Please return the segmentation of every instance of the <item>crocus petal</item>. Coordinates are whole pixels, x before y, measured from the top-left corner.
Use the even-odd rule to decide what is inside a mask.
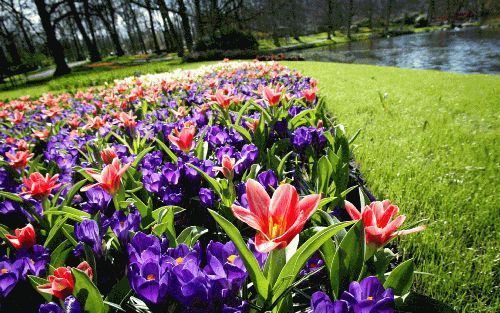
[[[352,220],[358,220],[362,218],[361,214],[357,208],[350,202],[346,200],[345,203],[345,208]]]

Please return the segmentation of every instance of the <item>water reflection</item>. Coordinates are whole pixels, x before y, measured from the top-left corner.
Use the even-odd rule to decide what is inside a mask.
[[[298,54],[309,60],[386,65],[408,68],[431,69],[467,73],[483,73],[500,74],[500,30],[494,29],[470,28],[456,31],[444,31],[407,35],[403,36],[348,43],[348,44],[309,49],[295,52],[290,54]]]

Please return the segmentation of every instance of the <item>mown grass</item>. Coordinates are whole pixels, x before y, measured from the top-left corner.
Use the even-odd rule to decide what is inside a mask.
[[[497,227],[500,223],[498,211],[499,179],[499,138],[500,76],[468,75],[361,65],[307,62],[282,62],[318,79],[321,94],[326,96],[330,108],[340,123],[344,124],[352,134],[359,128],[361,133],[356,142],[355,158],[359,163],[369,186],[379,198],[389,198],[399,205],[408,222],[427,218],[428,229],[420,234],[411,235],[401,240],[400,253],[407,257],[415,258],[418,270],[433,275],[417,275],[414,290],[446,303],[459,312],[498,312],[500,308],[498,265],[500,260]]]

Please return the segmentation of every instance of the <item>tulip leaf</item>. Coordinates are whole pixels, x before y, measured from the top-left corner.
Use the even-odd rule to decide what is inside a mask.
[[[11,200],[17,202],[23,202],[23,199],[17,195],[16,194],[4,191],[0,191],[0,197]]]
[[[107,296],[106,299],[105,303],[109,303],[118,304],[121,309],[121,304],[127,300],[130,296],[132,294],[131,292],[131,288],[127,276],[125,276],[113,286]]]
[[[100,293],[97,288],[88,276],[84,272],[79,270],[75,268],[72,268],[72,273],[75,280],[75,286],[74,284],[73,294],[79,302],[83,307],[84,312],[93,313],[104,313],[106,308]]]
[[[178,245],[175,232],[174,225],[174,211],[172,207],[167,207],[160,212],[157,219],[157,223],[152,229],[153,233],[160,237],[164,233],[167,237],[172,248]]]
[[[30,283],[37,292],[48,302],[50,302],[52,299],[52,295],[48,293],[42,292],[39,291],[38,286],[48,283],[48,280],[36,276],[30,275],[28,275],[28,279]]]
[[[208,232],[208,229],[202,227],[196,226],[189,226],[182,231],[177,238],[177,242],[180,243],[178,244],[183,243],[192,248],[193,246],[199,238],[200,237]]]
[[[392,288],[395,295],[402,296],[409,292],[413,281],[414,271],[414,264],[413,259],[410,259],[400,264],[395,268],[391,272],[387,278],[384,284],[384,288]]]
[[[214,211],[209,209],[210,214],[221,227],[233,242],[235,245],[245,266],[257,292],[262,299],[267,300],[269,296],[269,282],[263,274],[257,260],[246,244],[241,236],[240,232],[232,223]]]
[[[87,181],[86,177],[77,183],[69,190],[62,203],[61,206],[66,206],[70,204],[76,194],[82,187]]]
[[[63,266],[68,256],[71,252],[73,250],[73,246],[72,246],[70,241],[66,239],[66,240],[62,241],[52,252],[50,256],[51,258],[50,263],[53,267],[57,268]]]
[[[192,164],[188,163],[185,164],[194,169],[201,174],[203,178],[207,181],[214,190],[221,198],[223,197],[222,188],[221,184],[215,179],[211,177],[205,172],[196,166]]]
[[[318,180],[317,189],[318,192],[323,194],[327,194],[329,184],[331,175],[333,170],[333,168],[330,162],[327,157],[328,156],[322,156],[319,160],[317,164],[317,171],[316,176]]]
[[[44,247],[48,247],[49,246],[51,242],[58,233],[62,226],[64,225],[68,218],[69,217],[65,216],[57,220],[57,222],[53,226],[49,232],[47,236],[46,240],[44,244]]]
[[[304,243],[300,246],[296,252],[285,265],[277,279],[273,289],[273,296],[272,300],[274,305],[281,300],[285,293],[294,282],[297,276],[309,258],[326,242],[339,231],[353,224],[352,220],[351,222],[345,222],[329,226],[322,229],[312,236]]]
[[[290,127],[288,128],[292,129],[297,128],[294,126],[297,126],[298,122],[306,115],[312,113],[310,112],[314,112],[315,108],[311,108],[313,109],[308,109],[301,112],[294,116],[289,122]]]
[[[157,138],[154,138],[155,142],[163,149],[174,163],[177,163],[178,158],[175,154],[167,145]]]
[[[249,142],[252,142],[252,137],[250,133],[246,129],[239,125],[233,125],[233,128],[243,137]]]
[[[148,153],[154,149],[154,147],[148,147],[140,152],[135,158],[132,164],[132,166],[135,170],[139,164],[145,156]]]
[[[328,267],[330,270],[329,276],[332,290],[335,298],[338,298],[340,291],[347,290],[349,283],[357,279],[362,269],[364,260],[365,242],[364,226],[362,221],[358,221],[347,233],[341,242],[334,257]]]

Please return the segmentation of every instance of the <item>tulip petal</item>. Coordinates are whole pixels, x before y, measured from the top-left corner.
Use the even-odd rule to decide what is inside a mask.
[[[360,211],[350,202],[346,200],[345,203],[345,208],[352,220],[358,220],[362,218]]]
[[[426,229],[426,226],[419,226],[417,227],[405,230],[398,231],[393,233],[392,237],[397,236],[406,235],[422,231]]]
[[[383,214],[379,217],[377,215],[377,223],[378,227],[384,227],[388,224],[392,217],[396,215],[399,210],[397,206],[393,205],[388,205],[385,210]]]
[[[278,220],[286,221],[290,220],[294,221],[298,215],[298,206],[299,198],[296,189],[292,185],[288,184],[283,184],[278,187],[274,193],[271,199],[269,209],[269,213]],[[287,225],[284,226],[287,227]]]
[[[258,252],[262,253],[266,253],[278,248],[284,248],[283,243],[281,242],[277,242],[274,240],[269,240],[265,238],[260,232],[256,234],[255,239],[255,247]]]
[[[383,229],[384,233],[388,235],[390,235],[403,224],[406,218],[406,216],[404,215],[400,215],[385,227]]]
[[[258,217],[258,219],[267,223],[268,219],[268,213],[270,205],[270,198],[266,191],[264,187],[256,181],[252,179],[249,179],[246,184],[246,190],[247,198],[250,210],[254,215]]]
[[[241,221],[245,223],[254,229],[260,232],[264,231],[263,230],[261,223],[261,222],[258,217],[254,213],[249,210],[237,205],[232,205],[231,210],[232,208],[233,215]]]

